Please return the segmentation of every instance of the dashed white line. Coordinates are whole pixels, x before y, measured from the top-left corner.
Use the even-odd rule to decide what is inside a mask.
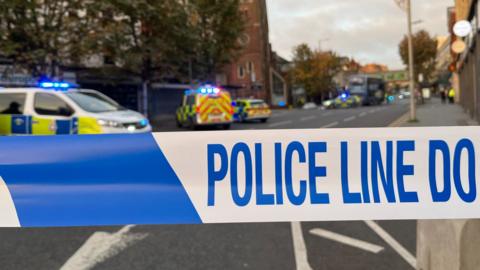
[[[328,124],[321,127],[319,128],[329,128],[334,127],[340,124],[338,122],[334,122],[329,124]]]
[[[314,116],[306,116],[308,117],[304,117],[299,120],[302,122],[304,122],[316,119],[318,117]]]
[[[312,231],[309,232],[314,235],[328,239],[334,241],[353,247],[361,249],[376,254],[384,250],[385,249],[381,246],[377,245],[350,237],[329,231],[318,228],[310,230]]]
[[[376,112],[376,109],[373,109],[368,112],[368,113],[372,114]]]
[[[331,112],[327,112],[323,114],[321,115],[323,116],[328,116],[334,114]]]
[[[415,257],[405,248],[398,242],[387,232],[380,226],[375,222],[373,221],[365,221],[366,224],[378,235],[397,252],[403,259],[415,269],[416,269],[417,261]]]
[[[293,121],[289,120],[288,121],[284,121],[276,123],[270,124],[269,126],[270,128],[282,126],[288,125],[293,123]]]
[[[367,114],[367,112],[363,112],[359,114],[360,119],[361,117],[365,117]]]
[[[148,236],[146,234],[130,233],[130,231],[134,226],[130,225],[124,227],[116,233],[96,232],[90,236],[90,237],[66,262],[59,270],[85,270],[92,269],[97,265],[117,255],[122,251],[136,242],[141,240]]]
[[[293,243],[295,260],[296,264],[296,269],[299,270],[312,270],[308,262],[307,250],[306,247],[303,235],[301,224],[300,222],[292,222],[291,225]]]
[[[350,122],[356,119],[356,116],[350,116],[352,117],[345,118],[344,121],[345,122]]]

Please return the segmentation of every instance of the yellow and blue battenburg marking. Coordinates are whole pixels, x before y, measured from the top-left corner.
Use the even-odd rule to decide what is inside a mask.
[[[0,135],[58,135],[91,134],[101,134],[102,130],[95,118],[87,117],[75,117],[68,120],[62,120],[47,118],[26,116],[24,115],[0,115]]]
[[[18,136],[0,137],[0,227],[35,227],[146,224],[186,224],[209,223],[371,220],[423,219],[463,219],[480,218],[480,200],[478,193],[480,154],[479,127],[443,127],[437,128],[298,130],[273,130],[195,133],[168,133],[121,135],[50,136]]]
[[[31,134],[31,127],[32,119],[30,116],[18,115],[0,115],[0,135],[22,135]]]

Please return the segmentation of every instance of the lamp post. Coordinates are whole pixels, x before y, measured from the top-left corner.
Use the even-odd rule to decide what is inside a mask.
[[[408,24],[408,51],[409,57],[409,76],[410,94],[411,92],[410,101],[410,121],[416,121],[416,100],[414,70],[414,59],[412,31],[412,25],[411,4],[411,0],[406,0],[406,8]]]
[[[409,70],[409,86],[411,95],[410,100],[410,121],[416,121],[416,100],[414,70],[414,50],[413,45],[412,26],[423,22],[422,20],[418,20],[412,23],[411,0],[394,0],[399,7],[407,13],[408,33],[407,37],[408,41],[408,56],[409,62],[408,66]]]

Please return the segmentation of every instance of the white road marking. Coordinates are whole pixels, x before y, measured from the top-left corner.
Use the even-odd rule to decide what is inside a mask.
[[[345,118],[344,121],[345,122],[350,122],[356,119],[356,116],[350,116],[352,117]]]
[[[330,128],[338,125],[340,123],[336,122],[335,122],[328,124],[321,127],[319,128]]]
[[[133,244],[147,237],[147,234],[134,234],[129,231],[135,226],[130,225],[124,227],[116,233],[96,232],[90,236],[90,237],[66,262],[59,270],[86,270],[94,268],[97,265],[117,255],[122,251]]]
[[[274,128],[272,127],[277,127],[291,124],[294,122],[290,120],[286,121],[284,121],[276,123],[271,124],[267,127]]]
[[[304,117],[299,120],[302,122],[304,122],[316,119],[318,117],[314,116],[306,116],[308,117]]]
[[[343,235],[339,234],[329,231],[318,228],[310,230],[310,233],[317,236],[321,237],[341,243],[350,246],[364,250],[373,253],[377,254],[385,249],[381,246],[373,244],[360,240]]]
[[[321,115],[323,116],[328,116],[334,114],[331,112],[327,112],[323,114]]]
[[[376,109],[373,109],[368,112],[368,113],[372,114],[376,112]]]
[[[308,259],[306,247],[303,235],[301,224],[300,222],[292,222],[291,224],[292,236],[293,240],[294,252],[296,264],[296,269],[299,270],[312,270],[308,262]]]
[[[365,221],[366,224],[376,233],[400,255],[403,259],[415,269],[416,269],[417,261],[415,257],[406,249],[398,242],[387,232],[380,226],[375,222],[373,221]]]
[[[359,114],[359,116],[360,118],[366,116],[367,114],[367,112],[363,112]]]

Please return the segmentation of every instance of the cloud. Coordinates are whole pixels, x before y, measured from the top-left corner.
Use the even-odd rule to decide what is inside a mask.
[[[343,55],[353,57],[363,63],[375,62],[385,64],[392,68],[403,68],[398,52],[398,44],[406,33],[407,29],[406,14],[398,8],[393,0],[343,0],[339,1],[323,0],[267,0],[269,16],[270,37],[274,50],[284,57],[291,58],[293,47],[301,43],[306,43],[313,47],[320,47],[334,50]],[[423,23],[414,29],[424,28],[434,35],[443,35],[447,33],[447,7],[453,5],[453,0],[423,0],[421,1],[413,1],[413,16],[414,20],[422,19]]]

